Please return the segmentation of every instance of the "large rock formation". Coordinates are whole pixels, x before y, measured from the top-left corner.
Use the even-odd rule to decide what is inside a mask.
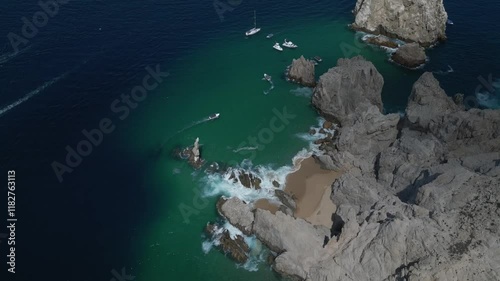
[[[416,68],[424,64],[425,64],[427,58],[424,50],[421,46],[416,43],[410,43],[404,45],[397,49],[397,51],[393,53],[391,57],[393,61],[399,64],[408,68]]]
[[[410,42],[416,42],[425,47],[429,46],[438,41],[447,39],[445,34],[447,18],[448,17],[443,4],[443,0],[407,0],[403,1],[397,0],[357,0],[356,6],[354,10],[355,17],[355,21],[352,25],[353,28],[375,34],[380,34]]]
[[[309,87],[313,87],[316,85],[315,76],[315,66],[313,62],[304,58],[302,55],[299,59],[293,59],[293,60],[288,72],[288,78],[293,81],[302,85]]]
[[[312,102],[313,106],[319,110],[320,114],[328,120],[337,122],[343,125],[349,124],[359,115],[370,107],[375,106],[381,113],[383,109],[381,98],[381,93],[384,82],[383,78],[372,63],[367,61],[362,56],[358,56],[351,59],[338,59],[337,66],[330,69],[320,77],[318,84],[313,93]]]
[[[251,225],[251,232],[277,254],[273,266],[276,271],[295,280],[321,281],[368,280],[378,281],[409,280],[500,280],[500,111],[475,109],[465,112],[448,97],[432,74],[426,73],[416,82],[409,98],[405,118],[394,114],[382,115],[380,96],[383,80],[371,64],[359,58],[340,60],[338,66],[322,76],[312,102],[325,117],[340,121],[341,125],[333,144],[323,155],[317,157],[326,167],[345,171],[333,184],[331,199],[337,207],[332,217],[332,229],[317,227],[279,211],[275,214],[259,209],[251,211],[244,205],[236,212],[238,224],[246,230]]]

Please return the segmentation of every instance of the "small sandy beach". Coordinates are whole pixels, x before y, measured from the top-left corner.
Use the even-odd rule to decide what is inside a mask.
[[[285,191],[293,196],[297,204],[297,208],[295,212],[295,216],[306,220],[315,225],[323,225],[330,228],[332,225],[331,217],[336,208],[330,199],[331,191],[331,186],[335,179],[341,176],[339,172],[321,169],[320,165],[316,161],[313,157],[309,157],[300,161],[300,169],[295,172],[288,175],[286,179]]]

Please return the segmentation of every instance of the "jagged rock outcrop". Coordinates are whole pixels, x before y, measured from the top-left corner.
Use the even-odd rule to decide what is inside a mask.
[[[351,59],[338,59],[337,66],[330,69],[320,77],[318,84],[314,91],[312,99],[312,104],[326,120],[334,121],[343,125],[348,125],[362,112],[371,106],[376,106],[381,113],[383,109],[381,98],[381,93],[384,81],[382,77],[371,62],[367,61],[362,56],[358,56]]]
[[[215,224],[206,224],[205,231],[211,238],[215,240],[220,247],[223,252],[228,255],[237,262],[241,264],[245,263],[248,259],[250,251],[250,247],[246,243],[244,239],[241,235],[236,235],[232,237],[228,230],[223,229]]]
[[[428,0],[408,0],[404,1],[394,0],[357,0],[356,6],[354,10],[355,22],[351,25],[355,29],[360,30],[375,34],[381,34],[389,37],[401,39],[408,42],[416,42],[425,47],[432,45],[438,41],[446,40],[446,24],[448,17],[443,4],[443,0],[438,0],[434,1]]]
[[[427,58],[424,50],[419,44],[415,43],[409,43],[400,47],[392,54],[391,59],[395,62],[405,67],[410,68],[416,68],[421,66],[425,64]]]
[[[313,62],[304,58],[302,55],[299,59],[293,59],[293,60],[288,72],[288,78],[293,81],[302,85],[309,87],[313,87],[316,85],[315,74],[315,66]]]
[[[240,198],[234,197],[226,200],[225,198],[221,197],[217,204],[217,208],[220,214],[224,217],[233,225],[242,231],[245,235],[250,235],[252,230],[252,226],[254,219],[253,208],[249,205],[239,199]]]
[[[252,232],[277,255],[272,264],[276,271],[294,280],[318,281],[371,280],[375,281],[412,280],[500,280],[500,111],[476,109],[465,111],[448,97],[432,74],[425,72],[414,85],[404,117],[393,114],[384,115],[381,111],[380,90],[384,83],[362,58],[342,61],[337,68],[321,78],[313,102],[324,116],[339,121],[338,135],[330,146],[326,146],[325,154],[316,157],[326,167],[344,172],[332,185],[331,199],[337,208],[332,217],[332,228],[316,227],[306,221],[279,211],[275,214],[261,209],[254,210]],[[351,98],[357,101],[362,110],[351,105]],[[244,214],[250,212],[242,206]]]

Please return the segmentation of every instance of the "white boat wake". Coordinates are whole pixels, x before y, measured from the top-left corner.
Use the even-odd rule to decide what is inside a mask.
[[[7,53],[0,55],[0,65],[1,65],[15,58],[19,55],[25,52],[31,48],[33,46],[31,45],[28,46],[16,52],[11,53]]]
[[[23,97],[8,105],[1,109],[0,110],[0,116],[1,116],[14,108],[30,99],[34,96],[40,93],[48,87],[49,87],[60,80],[67,76],[71,71],[63,74],[45,83],[41,86],[27,94]]]
[[[272,85],[271,86],[268,90],[264,90],[263,92],[265,95],[270,94],[268,93],[274,89],[274,85],[272,81],[270,81],[268,82]]]
[[[258,146],[253,146],[255,147],[248,146],[250,147],[243,147],[236,149],[233,150],[234,153],[237,153],[244,150],[257,150],[258,148]]]

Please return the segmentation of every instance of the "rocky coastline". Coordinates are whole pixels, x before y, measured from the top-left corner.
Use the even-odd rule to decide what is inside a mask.
[[[326,127],[336,126],[336,133],[321,145],[322,153],[314,157],[323,168],[338,173],[328,190],[330,208],[321,211],[329,210],[329,224],[313,223],[307,219],[298,217],[296,210],[300,202],[293,194],[277,189],[280,207],[272,211],[232,198],[220,200],[217,207],[221,216],[247,235],[254,235],[273,252],[272,266],[275,271],[292,280],[378,280],[499,280],[500,269],[500,111],[473,109],[466,111],[447,96],[431,73],[424,73],[413,87],[404,116],[397,114],[384,114],[381,96],[384,80],[373,64],[360,57],[349,59],[339,59],[337,65],[321,76],[313,93],[312,105],[327,122]],[[224,252],[234,248],[234,259],[243,263],[241,256],[246,250],[239,239],[231,240],[223,239],[234,246],[223,246]]]

